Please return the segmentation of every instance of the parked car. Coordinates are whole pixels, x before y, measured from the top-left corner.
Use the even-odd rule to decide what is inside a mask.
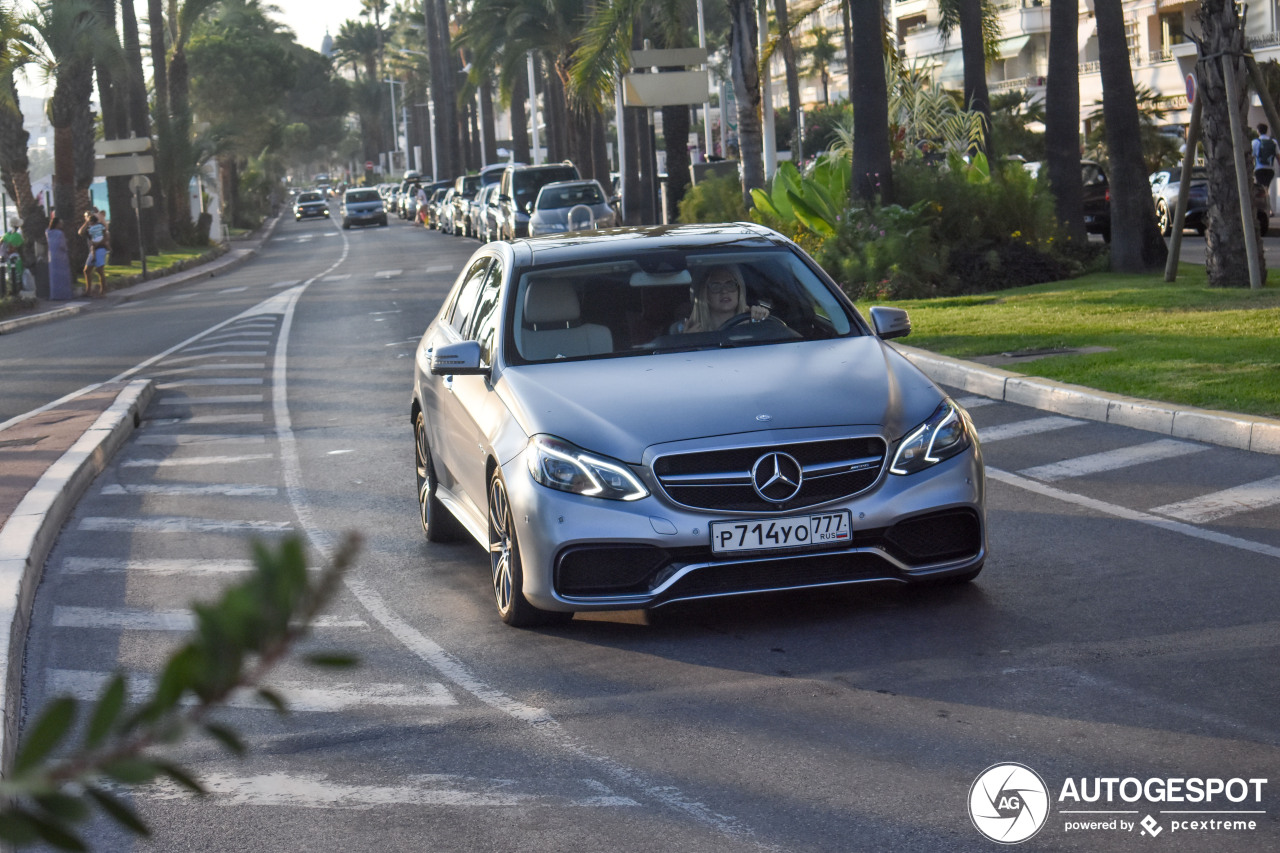
[[[355,224],[376,224],[382,227],[388,226],[388,219],[382,199],[375,188],[354,188],[345,191],[341,206],[342,228],[348,229]]]
[[[457,192],[456,187],[448,187],[445,196],[441,199],[438,217],[437,230],[446,234],[455,234],[454,218],[456,207],[454,202]]]
[[[452,202],[454,208],[451,221],[452,225],[450,233],[459,236],[471,236],[470,214],[471,210],[471,203],[480,188],[480,175],[460,175],[455,180],[455,192]]]
[[[511,240],[528,235],[529,216],[538,193],[547,183],[580,179],[581,175],[572,163],[566,161],[559,164],[536,166],[509,165],[504,169],[500,183],[499,198],[500,213],[499,220],[500,239]]]
[[[528,224],[529,235],[533,236],[612,227],[617,224],[615,214],[598,182],[594,180],[556,182],[545,185],[538,193]]]
[[[415,219],[417,206],[417,192],[422,183],[415,179],[403,181],[398,199],[397,211],[401,219],[406,220]]]
[[[518,626],[565,619],[574,611],[653,608],[679,601],[890,580],[910,583],[965,582],[978,575],[986,555],[983,464],[974,426],[961,408],[885,340],[910,333],[906,311],[875,306],[868,323],[822,269],[791,241],[762,226],[741,223],[605,232],[491,243],[474,252],[418,346],[410,405],[421,526],[430,542],[469,535],[490,553],[494,603],[503,622]],[[697,316],[709,293],[728,320],[686,332],[672,331],[672,319]]]
[[[317,189],[300,193],[294,203],[293,210],[296,222],[305,218],[318,217],[328,218],[331,214],[324,194]]]
[[[1156,171],[1149,176],[1156,209],[1157,219],[1161,232],[1167,236],[1171,235],[1176,205],[1180,187],[1182,171],[1181,167]],[[1207,228],[1208,192],[1208,176],[1205,167],[1193,167],[1184,226],[1203,235]],[[1250,180],[1253,206],[1257,220],[1257,227],[1263,237],[1269,232],[1270,204],[1267,192]]]
[[[491,241],[490,213],[496,211],[496,198],[498,186],[495,182],[481,187],[472,206],[471,219],[475,235],[482,243]]]
[[[1105,171],[1099,163],[1087,160],[1081,160],[1081,168],[1083,191],[1083,208],[1085,228],[1087,233],[1101,234],[1106,242],[1111,242],[1111,219],[1109,182]]]
[[[434,190],[428,200],[426,226],[433,229],[439,229],[440,225],[439,221],[442,202],[449,189],[448,187],[441,187]]]

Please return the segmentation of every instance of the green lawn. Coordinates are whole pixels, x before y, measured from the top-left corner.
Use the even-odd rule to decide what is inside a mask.
[[[876,303],[909,309],[914,330],[905,344],[960,358],[1046,348],[1109,347],[1109,352],[1048,357],[1008,367],[1017,372],[1153,400],[1280,418],[1280,283],[1273,282],[1261,290],[1207,288],[1204,266],[1182,264],[1176,284],[1164,283],[1162,274],[1136,276],[1101,273],[1070,280],[974,296]],[[864,316],[871,302],[858,304]]]
[[[147,256],[147,268],[149,276],[154,275],[165,269],[178,263],[202,256],[210,251],[212,247],[207,246],[202,248],[192,247],[181,247],[163,254]],[[113,282],[129,276],[141,275],[141,264],[136,262],[128,266],[107,264],[105,270],[109,289]],[[82,271],[77,277],[79,285],[83,285],[84,280]]]

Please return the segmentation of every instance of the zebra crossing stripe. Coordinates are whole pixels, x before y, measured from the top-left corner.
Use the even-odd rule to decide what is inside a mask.
[[[259,394],[251,395],[228,395],[220,396],[196,397],[181,395],[169,395],[153,401],[152,405],[169,406],[175,406],[209,404],[221,405],[230,404],[260,403],[264,401],[264,395]]]
[[[263,444],[267,441],[264,435],[209,434],[142,434],[135,437],[135,442],[140,445],[153,446],[183,446],[225,444]]]
[[[169,424],[198,425],[214,425],[260,423],[264,423],[265,417],[262,413],[245,413],[246,414],[211,415],[180,417],[152,420],[148,422],[152,425]]]
[[[417,684],[413,690],[408,685],[397,683],[341,683],[324,686],[288,681],[282,682],[274,681],[268,686],[284,699],[292,712],[330,713],[373,706],[394,707],[441,707],[457,705],[457,701],[442,683]],[[97,698],[111,675],[107,673],[74,670],[54,669],[46,673],[47,692],[56,695],[70,695],[80,700],[91,701]],[[126,677],[131,701],[139,702],[149,697],[155,691],[155,679],[150,675],[131,673]],[[234,693],[226,704],[230,707],[259,710],[274,710],[273,706],[246,690]]]
[[[213,351],[166,359],[165,364],[171,365],[199,361],[205,359],[224,357],[248,358],[253,357],[266,357],[269,353],[264,350],[228,349],[230,347],[245,346],[249,343],[239,344],[230,343],[216,348],[222,351]],[[261,345],[255,341],[253,345]]]
[[[1197,453],[1209,449],[1204,445],[1169,439],[1155,441],[1075,458],[1021,470],[1018,474],[1047,482],[1075,477],[1084,476]]]
[[[264,385],[264,379],[260,377],[246,378],[176,378],[171,381],[157,383],[156,390],[171,390],[179,388],[192,387],[230,386],[237,385]]]
[[[106,496],[135,495],[176,496],[214,496],[245,497],[276,496],[280,490],[276,487],[241,484],[110,484],[103,487],[99,493]]]
[[[1082,425],[1085,421],[1058,416],[1046,416],[990,427],[982,428],[978,431],[980,443],[985,443],[1021,437]]]
[[[955,402],[963,408],[967,410],[973,409],[995,404],[1000,401],[991,398],[973,395],[955,398]]]
[[[107,517],[93,516],[81,519],[78,529],[82,531],[186,534],[197,533],[286,533],[295,529],[292,522],[228,520],[184,517]]]
[[[119,465],[124,468],[143,467],[190,466],[239,464],[269,460],[276,458],[271,454],[245,454],[247,455],[223,456],[184,457],[158,459],[148,458],[139,458],[124,460]]]
[[[146,575],[165,576],[187,575],[198,576],[243,573],[254,569],[252,560],[238,559],[156,559],[152,560],[76,557],[69,557],[62,560],[61,567],[64,572],[71,574],[84,574],[136,572]]]
[[[1262,509],[1280,504],[1280,476],[1265,479],[1190,499],[1153,508],[1151,512],[1195,524],[1211,522],[1227,516]]]
[[[103,608],[68,606],[55,606],[53,614],[53,626],[61,628],[166,631],[185,632],[192,631],[197,623],[192,611],[184,610],[163,611],[132,608]],[[321,615],[310,623],[315,629],[348,628],[368,628],[366,620],[341,618]]]

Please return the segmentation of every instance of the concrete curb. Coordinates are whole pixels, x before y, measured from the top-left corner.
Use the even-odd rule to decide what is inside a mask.
[[[273,233],[280,219],[278,215],[265,221],[258,234],[246,241],[243,247],[232,246],[213,259],[197,266],[151,278],[111,291],[104,301],[109,304],[122,304],[157,291],[202,278],[212,277],[236,268],[256,255]],[[77,301],[48,311],[0,321],[0,335],[26,327],[53,321],[79,313],[94,306],[95,302]]]
[[[152,379],[124,382],[115,402],[101,414],[93,425],[47,470],[0,530],[0,659],[5,667],[0,687],[0,774],[8,778],[16,752],[21,703],[21,685],[26,638],[35,592],[40,580],[46,559],[63,525],[90,484],[138,425],[155,389]]]
[[[1086,387],[1026,376],[933,353],[894,343],[895,348],[938,383],[984,396],[1066,416],[1114,424],[1227,447],[1280,455],[1280,420],[1161,403],[1093,390]]]

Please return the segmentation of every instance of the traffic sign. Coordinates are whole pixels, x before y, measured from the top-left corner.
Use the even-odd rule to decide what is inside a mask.
[[[1197,79],[1194,73],[1187,75],[1185,83],[1187,99],[1189,105],[1194,103],[1197,91]]]
[[[371,161],[365,161],[365,167],[366,171],[372,171],[374,167],[374,163]]]
[[[134,138],[111,140],[99,140],[94,143],[95,156],[103,156],[140,153],[151,149],[151,139],[148,137]]]
[[[145,175],[139,174],[133,176],[129,182],[129,187],[130,191],[136,194],[146,194],[151,189],[151,180]]]
[[[155,173],[154,156],[150,155],[131,154],[120,156],[104,157],[96,159],[94,163],[94,175],[98,177],[127,176],[151,173]]]

